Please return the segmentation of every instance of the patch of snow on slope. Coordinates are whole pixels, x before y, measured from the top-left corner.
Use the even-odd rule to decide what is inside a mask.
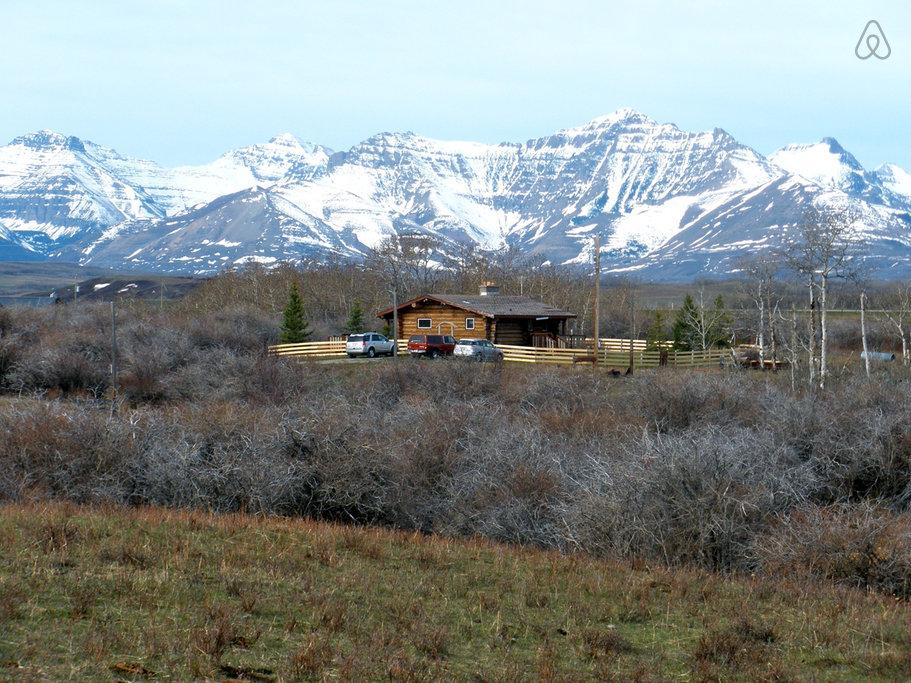
[[[256,263],[267,265],[276,263],[277,259],[273,257],[254,254],[253,255],[249,255],[239,258],[234,261],[235,264]]]
[[[887,188],[893,192],[904,197],[911,199],[911,173],[900,167],[894,164],[887,164],[878,168],[874,173]]]
[[[667,240],[679,231],[684,215],[699,198],[682,196],[670,199],[657,206],[644,205],[635,207],[631,212],[622,216],[613,223],[613,230],[606,246],[612,249],[622,248],[631,241],[637,241],[644,244],[650,249],[656,247]]]
[[[801,145],[797,144],[787,146],[775,152],[768,157],[771,162],[788,172],[802,177],[813,182],[822,187],[832,187],[840,185],[854,170],[846,163],[844,157],[839,148],[833,146],[830,142],[823,141],[818,143]]]
[[[377,246],[382,239],[394,232],[391,216],[401,206],[389,200],[384,206],[374,198],[378,191],[376,173],[371,169],[349,164],[339,168],[332,174],[310,182],[277,188],[277,194],[305,214],[298,219],[317,219],[327,224],[337,232],[352,231],[363,244],[369,247]]]

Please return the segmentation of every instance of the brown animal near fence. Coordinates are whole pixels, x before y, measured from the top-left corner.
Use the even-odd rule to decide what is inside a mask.
[[[593,354],[587,355],[580,355],[574,356],[572,360],[573,364],[589,363],[593,365],[597,362],[597,355]]]
[[[779,369],[787,367],[789,363],[788,359],[763,357],[759,346],[755,344],[740,344],[733,348],[731,351],[734,362],[741,367],[759,369],[763,369],[775,371]]]

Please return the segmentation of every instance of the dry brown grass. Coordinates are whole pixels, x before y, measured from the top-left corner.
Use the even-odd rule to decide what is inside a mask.
[[[671,570],[498,545],[478,538],[466,541],[297,520],[154,509],[96,509],[73,506],[21,504],[2,507],[0,528],[0,678],[94,680],[147,678],[269,680],[477,680],[492,681],[677,680],[902,680],[911,673],[911,607],[902,601],[802,579],[729,578],[689,569]]]

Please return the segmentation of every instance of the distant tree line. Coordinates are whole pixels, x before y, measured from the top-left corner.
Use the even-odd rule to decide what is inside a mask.
[[[870,333],[882,339],[886,327],[895,338],[903,364],[911,364],[908,324],[911,319],[911,286],[874,284],[866,274],[866,258],[861,244],[854,238],[857,217],[846,210],[826,211],[809,210],[784,249],[738,262],[739,278],[723,282],[702,280],[688,286],[649,283],[628,277],[602,276],[599,336],[646,338],[652,346],[670,340],[677,349],[701,350],[748,342],[756,347],[761,367],[788,365],[795,386],[803,376],[808,384],[823,389],[831,372],[832,308],[862,309],[857,349],[873,349]],[[577,313],[568,330],[571,334],[592,336],[594,275],[590,268],[555,265],[508,248],[491,253],[468,245],[444,248],[428,235],[387,237],[359,263],[340,261],[285,264],[271,270],[255,264],[211,279],[179,304],[187,309],[202,310],[235,302],[291,318],[282,338],[314,339],[381,328],[375,312],[390,305],[393,291],[400,302],[423,293],[474,293],[483,281],[496,281],[507,294],[523,294]],[[295,286],[299,303],[289,294]]]

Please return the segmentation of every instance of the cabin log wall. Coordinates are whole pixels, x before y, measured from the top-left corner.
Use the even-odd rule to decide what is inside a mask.
[[[497,321],[496,337],[493,342],[498,344],[523,345],[530,343],[530,335],[528,322],[524,320],[516,320],[505,319]]]
[[[413,308],[404,309],[399,311],[399,338],[406,339],[415,334],[438,334],[451,335],[457,338],[491,338],[485,335],[489,321],[483,316],[445,305],[436,303],[426,303]],[[418,329],[417,324],[418,318],[431,318],[431,329]],[[470,330],[465,327],[466,318],[474,317],[475,329]]]
[[[406,339],[415,334],[438,334],[451,335],[457,338],[485,338],[496,343],[521,346],[532,344],[532,332],[546,332],[556,336],[565,331],[565,319],[552,317],[540,319],[532,316],[487,316],[440,302],[429,300],[423,300],[401,307],[398,313],[398,339]],[[431,328],[418,329],[417,322],[419,318],[431,318]],[[474,329],[466,329],[466,318],[474,318]],[[392,313],[384,313],[383,317],[388,323],[392,324]]]

